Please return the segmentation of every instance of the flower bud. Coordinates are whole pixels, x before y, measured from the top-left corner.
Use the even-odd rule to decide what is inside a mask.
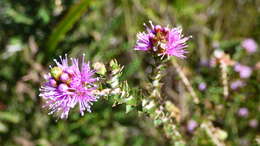
[[[67,91],[68,87],[67,85],[62,83],[63,84],[61,84],[58,86],[58,90],[62,92]]]
[[[69,75],[66,73],[62,73],[60,76],[60,80],[65,83],[67,83],[70,79]]]
[[[97,62],[95,64],[94,62],[93,68],[97,71],[95,72],[101,75],[105,75],[106,71],[105,65],[103,63]]]
[[[117,69],[118,67],[117,61],[115,60],[111,60],[109,64],[112,69]]]
[[[54,79],[50,79],[49,82],[49,84],[53,87],[57,87],[57,83]]]
[[[62,69],[58,67],[53,67],[50,71],[51,76],[56,80],[59,80],[59,76],[60,77],[62,73]]]

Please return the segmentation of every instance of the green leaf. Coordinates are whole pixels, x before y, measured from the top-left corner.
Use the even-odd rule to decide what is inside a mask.
[[[49,49],[48,51],[49,53],[53,53],[57,46],[59,42],[63,39],[64,39],[65,35],[73,26],[83,15],[86,11],[88,6],[89,6],[90,0],[80,0],[79,2],[75,4],[70,8],[68,12],[59,24],[54,29],[52,33],[47,42],[47,48]]]
[[[126,105],[126,113],[128,113],[134,110],[134,107],[131,105]]]
[[[129,105],[136,105],[137,103],[137,99],[135,97],[131,96],[129,96],[129,97],[124,99],[125,102]]]
[[[1,121],[0,123],[0,133],[4,133],[8,131],[8,129],[5,124],[4,125]]]
[[[24,14],[20,12],[14,11],[16,10],[9,8],[11,9],[7,9],[6,11],[6,15],[12,18],[16,23],[20,23],[30,25],[33,23],[33,19],[32,19]]]
[[[16,114],[15,114],[8,112],[0,112],[0,120],[2,120],[14,123],[18,123],[20,120],[19,116]]]
[[[38,12],[38,17],[42,19],[45,24],[46,24],[50,21],[50,17],[48,12],[46,8],[42,7],[41,7]]]
[[[135,56],[134,57],[134,58],[130,64],[128,65],[124,71],[124,74],[123,79],[127,79],[125,78],[128,77],[134,74],[136,74],[137,70],[140,68],[141,64],[141,63],[140,59]]]

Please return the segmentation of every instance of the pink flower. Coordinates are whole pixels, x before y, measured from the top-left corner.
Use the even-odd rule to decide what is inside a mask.
[[[245,84],[244,82],[240,80],[236,80],[236,81],[231,82],[230,88],[234,90],[235,90],[246,85]]]
[[[256,42],[254,40],[250,38],[247,39],[246,39],[242,42],[241,46],[249,53],[253,53],[257,51],[257,47],[258,47]]]
[[[249,121],[249,126],[253,128],[257,128],[258,124],[258,120],[257,119],[253,119]]]
[[[66,119],[68,117],[69,111],[77,105],[79,106],[79,111],[83,116],[86,109],[89,113],[92,102],[97,101],[97,97],[91,92],[96,89],[95,82],[99,79],[93,77],[95,72],[90,69],[89,63],[86,64],[84,61],[84,54],[82,61],[79,66],[79,60],[71,57],[71,64],[68,63],[67,55],[64,59],[60,57],[60,62],[55,60],[56,66],[50,68],[50,73],[45,76],[46,82],[41,86],[40,91],[40,95],[45,101],[44,107],[46,107],[50,110],[49,114],[54,114],[54,113],[62,119]]]
[[[252,69],[248,66],[243,65],[239,64],[237,64],[234,66],[234,70],[239,73],[241,78],[249,78],[250,77],[252,73]]]
[[[187,51],[183,49],[187,47],[186,43],[187,41],[190,37],[183,37],[182,30],[180,27],[174,28],[163,27],[159,25],[154,26],[150,20],[150,28],[149,26],[145,25],[147,29],[146,32],[140,32],[137,34],[137,38],[136,45],[134,49],[136,50],[147,51],[157,54],[158,56],[162,56],[166,55],[171,56],[175,56],[181,58],[185,58],[185,53],[186,55]]]
[[[203,83],[200,83],[198,87],[199,89],[199,90],[203,91],[207,88],[207,84],[205,82],[201,82]]]
[[[247,117],[249,113],[248,109],[245,107],[243,107],[238,110],[238,115],[241,117]]]
[[[187,129],[189,132],[193,132],[194,130],[198,125],[196,121],[194,120],[189,120],[187,124]]]

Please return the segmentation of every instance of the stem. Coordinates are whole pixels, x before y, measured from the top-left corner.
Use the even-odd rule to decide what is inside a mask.
[[[150,76],[150,81],[152,86],[148,90],[148,98],[143,99],[142,102],[147,104],[142,106],[145,109],[149,109],[150,105],[154,105],[156,109],[152,112],[148,112],[149,117],[150,117],[155,121],[159,120],[162,121],[161,125],[162,125],[166,135],[170,138],[175,145],[180,144],[185,145],[185,142],[181,133],[180,134],[180,130],[177,125],[178,125],[178,121],[176,117],[172,117],[170,116],[172,111],[168,111],[165,104],[164,98],[161,93],[162,91],[161,92],[162,85],[161,80],[165,74],[164,73],[165,68],[166,64],[166,60],[162,60],[161,58],[155,57],[155,63],[153,66],[153,70]],[[174,118],[175,120],[172,119]]]
[[[171,62],[176,69],[176,70],[185,86],[186,86],[187,89],[190,93],[193,98],[194,103],[199,104],[199,99],[194,90],[192,86],[191,85],[191,84],[187,78],[179,65],[176,61],[177,60],[172,59]]]
[[[227,64],[225,64],[222,60],[220,63],[221,72],[222,76],[221,74],[222,78],[222,83],[224,87],[224,89],[223,93],[225,98],[227,98],[229,93],[228,90],[228,86],[227,71]]]

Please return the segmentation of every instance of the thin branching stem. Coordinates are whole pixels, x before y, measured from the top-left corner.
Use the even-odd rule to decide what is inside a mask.
[[[227,64],[224,64],[226,63],[221,61],[220,64],[221,71],[222,83],[224,88],[223,93],[225,98],[227,98],[229,94],[228,88],[228,84],[227,71]]]
[[[191,84],[186,76],[179,65],[176,61],[177,60],[172,59],[171,62],[176,69],[176,70],[180,77],[182,81],[193,98],[194,103],[198,104],[199,103],[199,99],[192,86],[191,85]]]

